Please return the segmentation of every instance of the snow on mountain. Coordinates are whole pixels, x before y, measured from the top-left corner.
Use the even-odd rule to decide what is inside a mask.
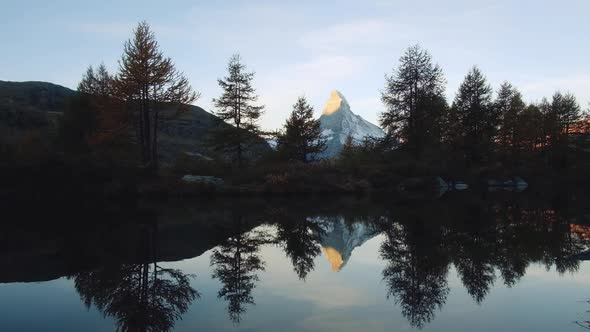
[[[378,231],[369,225],[362,222],[346,222],[344,218],[340,216],[327,218],[323,217],[314,217],[313,219],[322,225],[324,232],[320,238],[320,243],[322,247],[324,254],[327,258],[334,272],[340,271],[345,265],[350,258],[354,249],[363,245],[363,244],[377,235]]]
[[[352,112],[350,106],[345,98],[340,92],[336,90],[332,92],[320,118],[321,127],[323,136],[327,139],[327,148],[322,156],[330,158],[336,156],[341,150],[348,136],[352,136],[355,141],[360,141],[366,137],[383,137],[384,133],[382,129],[364,119],[360,116]]]

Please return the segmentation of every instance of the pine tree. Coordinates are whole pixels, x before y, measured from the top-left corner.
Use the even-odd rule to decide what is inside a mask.
[[[498,134],[498,142],[503,149],[507,151],[512,151],[513,155],[520,147],[520,141],[516,138],[519,135],[520,125],[519,119],[526,106],[519,91],[508,82],[504,82],[498,91],[498,95],[494,103],[494,107],[499,119]]]
[[[171,59],[164,56],[149,25],[145,22],[141,22],[135,29],[133,38],[125,42],[124,53],[119,63],[119,73],[116,78],[117,92],[120,97],[137,108],[137,124],[136,129],[138,133],[143,163],[155,169],[158,165],[158,139],[159,109],[165,104],[174,104],[181,110],[198,99],[199,95],[193,90],[185,76],[176,69]]]
[[[562,94],[558,92],[553,96],[552,111],[555,115],[559,132],[562,135],[567,139],[574,123],[580,119],[581,113],[581,109],[574,95],[570,93]]]
[[[538,105],[541,112],[542,118],[542,137],[541,144],[544,149],[549,146],[551,138],[552,126],[553,120],[552,122],[551,104],[545,96]]]
[[[101,63],[96,70],[90,65],[87,70],[82,79],[78,85],[78,91],[86,94],[91,95],[103,97],[112,97],[114,93],[114,77],[108,72],[104,63]]]
[[[452,106],[453,111],[456,115],[458,132],[461,140],[460,144],[465,151],[468,158],[471,161],[480,162],[483,156],[490,153],[493,145],[494,133],[494,124],[498,121],[491,102],[492,98],[492,88],[487,82],[485,77],[477,67],[473,67],[461,85]]]
[[[255,140],[260,132],[258,121],[263,113],[264,106],[257,105],[258,97],[252,84],[254,73],[246,71],[246,67],[241,61],[240,56],[236,54],[232,56],[228,64],[228,76],[217,81],[223,92],[219,98],[213,100],[214,105],[217,109],[216,115],[221,119],[233,125],[235,128],[220,127],[214,138],[214,147],[218,150],[231,153],[235,155],[239,166],[242,167],[244,151],[249,144],[255,143]]]
[[[277,140],[279,153],[280,153],[290,160],[297,160],[303,162],[307,162],[311,160],[326,149],[326,141],[322,136],[319,120],[314,119],[313,114],[314,110],[308,103],[305,97],[299,97],[296,103],[294,104],[292,113],[285,123],[283,132],[280,133]]]
[[[354,153],[356,146],[353,136],[349,134],[346,138],[341,151],[338,156],[342,159],[351,159]]]
[[[78,85],[78,91],[85,95],[87,105],[88,109],[84,111],[93,113],[96,123],[95,131],[89,136],[87,140],[89,144],[94,145],[107,142],[111,143],[116,140],[120,143],[128,139],[130,120],[129,115],[124,104],[117,95],[115,77],[108,72],[104,64],[100,64],[96,70],[90,65]]]
[[[567,151],[567,147],[570,140],[570,132],[574,123],[579,120],[581,113],[581,109],[574,95],[568,93],[564,95],[560,92],[556,92],[553,97],[549,113],[547,117],[550,149],[552,157],[553,166],[557,168],[566,168],[568,164]]]
[[[538,149],[542,145],[543,135],[543,115],[540,106],[531,104],[529,105],[518,115],[515,138],[515,146],[527,153],[531,153]]]
[[[428,144],[439,143],[441,136],[441,128],[440,123],[446,109],[446,101],[444,97],[445,83],[442,70],[438,65],[434,65],[430,54],[417,45],[409,48],[400,59],[400,64],[391,76],[386,76],[386,84],[385,89],[382,93],[382,100],[386,107],[386,111],[380,115],[380,123],[388,135],[400,140],[406,146],[419,155]]]

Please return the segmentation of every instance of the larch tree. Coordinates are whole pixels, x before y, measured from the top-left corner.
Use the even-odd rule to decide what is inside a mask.
[[[354,157],[355,151],[357,147],[354,140],[353,136],[349,134],[346,138],[341,151],[340,152],[337,158],[341,161],[348,162],[352,161]]]
[[[95,69],[90,65],[78,85],[78,91],[85,95],[87,99],[89,111],[93,112],[96,119],[96,130],[89,139],[90,144],[98,144],[108,142],[112,142],[116,140],[127,139],[130,120],[125,106],[117,95],[115,77],[109,73],[104,64],[101,64]]]
[[[572,128],[573,124],[579,120],[582,113],[581,108],[577,102],[576,97],[570,93],[563,94],[558,92],[553,96],[552,111],[555,116],[556,122],[557,132],[556,134],[563,136],[567,140]]]
[[[101,63],[96,70],[90,65],[79,83],[77,89],[79,92],[94,96],[109,97],[113,96],[114,90],[114,78],[108,71],[103,63]]]
[[[530,104],[519,115],[517,121],[517,129],[514,142],[516,142],[515,146],[524,152],[531,154],[540,148],[543,142],[543,114],[540,105]]]
[[[91,65],[87,69],[78,85],[78,94],[69,100],[69,102],[64,110],[64,115],[61,119],[60,123],[59,134],[63,144],[64,149],[68,152],[80,153],[89,151],[91,147],[102,141],[100,140],[111,127],[107,125],[106,120],[109,116],[117,113],[113,104],[113,77],[108,72],[103,63],[95,69]]]
[[[485,77],[477,67],[473,67],[460,86],[452,106],[453,111],[456,115],[458,132],[461,140],[460,144],[464,150],[469,160],[477,162],[481,161],[482,157],[491,152],[493,145],[495,126],[497,119],[495,112],[492,106],[492,89]]]
[[[222,79],[217,80],[219,85],[223,91],[221,96],[213,100],[214,105],[217,110],[216,115],[222,120],[232,125],[232,127],[220,126],[213,137],[213,145],[216,150],[229,153],[234,155],[240,167],[242,166],[246,149],[252,145],[257,143],[258,134],[260,134],[260,128],[258,121],[264,110],[264,106],[257,104],[259,98],[252,84],[254,73],[248,71],[240,56],[236,54],[231,57],[228,66],[228,75]]]
[[[145,165],[157,170],[158,164],[158,136],[159,112],[164,105],[174,105],[181,110],[198,99],[200,95],[195,92],[182,72],[178,71],[170,58],[164,56],[149,25],[145,22],[141,22],[135,29],[133,37],[125,43],[123,56],[119,62],[119,73],[116,78],[117,91],[120,97],[132,104],[137,111],[136,128],[141,149],[142,160]]]
[[[419,155],[428,144],[439,143],[441,136],[441,119],[446,109],[446,101],[444,97],[445,85],[442,69],[437,65],[433,64],[431,54],[416,45],[409,48],[401,58],[399,66],[391,76],[386,76],[386,85],[381,98],[386,107],[386,111],[381,114],[379,121],[389,137],[394,137]]]
[[[497,93],[497,97],[494,102],[494,107],[499,120],[498,125],[498,131],[497,140],[501,148],[505,151],[509,151],[514,154],[520,147],[520,140],[518,139],[521,122],[520,120],[523,112],[525,111],[526,105],[523,100],[520,92],[508,82],[504,82],[500,87]]]
[[[322,136],[319,120],[314,119],[314,108],[310,106],[305,97],[299,97],[293,108],[291,115],[286,121],[283,131],[277,136],[277,150],[288,159],[306,162],[313,160],[326,149],[326,141]]]
[[[568,164],[568,155],[567,151],[570,140],[570,133],[574,123],[578,121],[581,115],[581,109],[574,95],[570,93],[563,94],[560,92],[556,92],[553,97],[549,113],[547,116],[547,124],[549,135],[549,140],[551,160],[554,168],[566,168]]]

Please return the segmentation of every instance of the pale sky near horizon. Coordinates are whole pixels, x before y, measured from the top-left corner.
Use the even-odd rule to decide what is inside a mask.
[[[221,92],[215,80],[225,75],[227,62],[232,53],[240,53],[249,69],[256,72],[254,85],[267,109],[260,123],[267,129],[277,128],[283,123],[298,95],[305,95],[320,114],[332,90],[337,89],[347,98],[354,112],[375,123],[383,107],[380,101],[380,91],[384,86],[384,75],[391,73],[403,51],[410,45],[418,43],[432,54],[435,62],[442,67],[448,82],[447,95],[450,103],[467,70],[478,64],[496,91],[502,81],[508,80],[519,88],[527,101],[538,101],[544,96],[550,97],[556,90],[573,92],[583,108],[587,110],[590,96],[590,0],[549,0],[413,1],[394,0],[340,1],[273,1],[251,0],[199,1],[178,0],[160,1],[65,1],[2,0],[0,11],[0,80],[21,81],[48,81],[74,89],[87,66],[104,62],[111,71],[116,70],[125,40],[129,38],[136,23],[144,19],[151,24],[162,49],[189,78],[194,88],[202,93],[202,98],[195,103],[213,112],[211,100]]]

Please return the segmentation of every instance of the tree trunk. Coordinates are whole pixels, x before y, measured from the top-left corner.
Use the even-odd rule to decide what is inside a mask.
[[[143,146],[144,154],[144,162],[149,165],[152,161],[150,157],[151,157],[151,133],[150,112],[149,101],[147,95],[147,88],[144,88],[144,136],[145,134],[144,141],[144,148]]]
[[[154,129],[153,133],[152,154],[152,168],[156,171],[158,168],[158,147],[157,149],[158,143],[158,128],[159,112],[156,110],[154,110]]]

